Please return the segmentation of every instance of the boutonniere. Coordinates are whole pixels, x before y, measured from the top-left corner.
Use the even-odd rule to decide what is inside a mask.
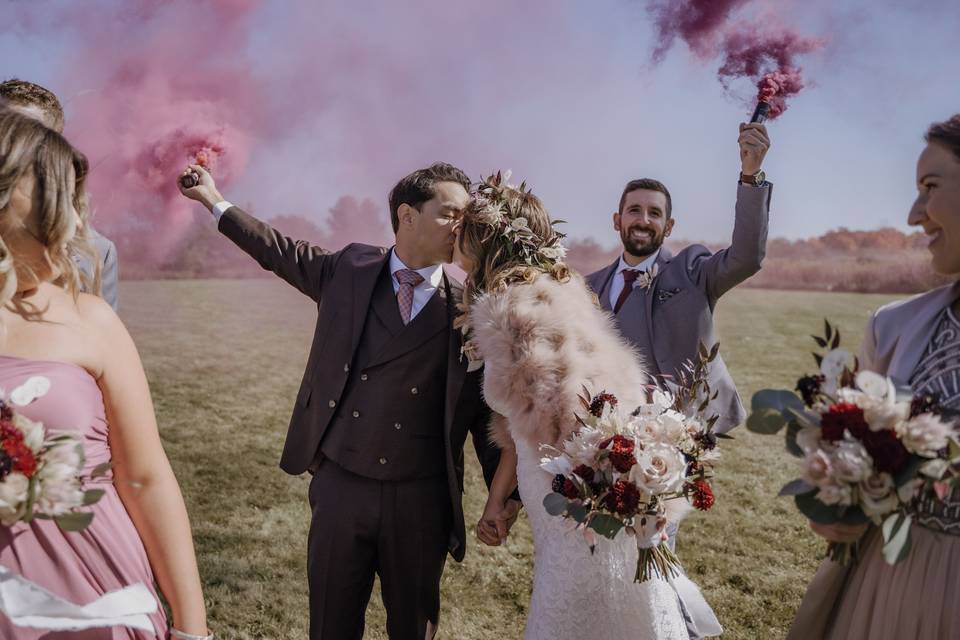
[[[640,288],[645,290],[649,289],[652,285],[659,272],[659,265],[655,263],[651,268],[639,272],[634,284],[634,288]]]

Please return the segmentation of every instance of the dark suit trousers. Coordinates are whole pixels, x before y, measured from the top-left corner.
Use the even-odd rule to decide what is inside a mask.
[[[308,577],[310,592],[310,640],[362,640],[366,609],[376,574],[380,577],[382,596],[387,615],[387,631],[391,640],[421,640],[425,638],[428,621],[434,626],[438,623],[440,580],[446,556],[452,517],[449,494],[445,476],[403,481],[380,481],[353,474],[326,458],[316,470],[309,489],[312,518],[308,542]]]

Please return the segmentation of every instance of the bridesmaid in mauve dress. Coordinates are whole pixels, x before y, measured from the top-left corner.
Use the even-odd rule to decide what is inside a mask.
[[[87,160],[61,136],[33,119],[0,107],[0,387],[10,393],[31,377],[40,376],[50,380],[50,390],[32,403],[15,409],[53,432],[73,432],[82,438],[88,472],[101,463],[111,462],[112,475],[91,481],[87,488],[104,488],[105,494],[91,509],[95,518],[83,532],[64,532],[48,519],[0,527],[0,565],[60,597],[82,606],[109,592],[141,582],[156,596],[158,585],[174,615],[170,626],[161,606],[150,618],[155,634],[120,626],[69,632],[17,627],[0,611],[0,640],[139,640],[147,638],[207,638],[206,614],[184,500],[161,444],[147,382],[133,341],[109,305],[97,296],[80,293],[81,277],[72,257],[86,248],[84,181]]]
[[[789,635],[788,640],[899,640],[960,638],[960,489],[955,489],[943,501],[919,496],[911,507],[914,523],[911,532],[912,546],[908,558],[891,567],[882,557],[882,535],[872,525],[862,538],[860,562],[845,568],[826,559],[811,582]],[[960,281],[915,297],[887,305],[876,312],[868,325],[861,355],[863,367],[889,376],[900,383],[909,383],[914,391],[935,396],[960,427],[960,287]],[[933,267],[942,274],[960,276],[960,114],[945,122],[933,125],[927,133],[928,144],[918,160],[917,183],[919,194],[907,219],[911,225],[921,226],[928,237]],[[843,542],[857,540],[866,527],[810,525],[826,539]]]

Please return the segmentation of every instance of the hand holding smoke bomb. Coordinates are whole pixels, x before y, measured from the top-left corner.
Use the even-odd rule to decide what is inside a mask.
[[[177,179],[177,184],[182,195],[192,200],[199,202],[209,209],[212,209],[213,205],[224,199],[217,189],[213,179],[206,168],[199,164],[190,164],[185,168]]]

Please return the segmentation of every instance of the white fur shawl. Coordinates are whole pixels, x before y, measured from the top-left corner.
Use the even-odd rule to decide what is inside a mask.
[[[561,283],[548,276],[540,276],[532,283],[511,285],[505,291],[482,295],[470,308],[470,321],[474,342],[485,363],[483,389],[487,404],[507,420],[493,420],[490,437],[502,447],[513,438],[524,438],[535,447],[541,444],[557,445],[579,427],[573,415],[583,411],[577,398],[585,385],[594,394],[603,391],[614,393],[625,407],[639,405],[644,399],[644,385],[649,382],[634,347],[621,338],[610,315],[599,307],[581,277],[574,274],[568,282]]]

